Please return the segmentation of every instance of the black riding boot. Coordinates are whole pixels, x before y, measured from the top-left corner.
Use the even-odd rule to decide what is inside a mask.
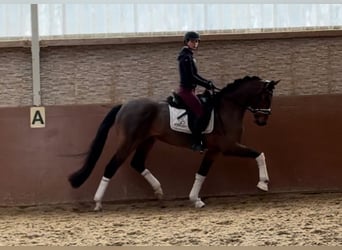
[[[195,119],[193,126],[192,133],[192,137],[193,143],[191,147],[193,149],[191,150],[203,152],[206,149],[203,141],[204,137],[203,139],[202,129],[201,126],[200,119]]]

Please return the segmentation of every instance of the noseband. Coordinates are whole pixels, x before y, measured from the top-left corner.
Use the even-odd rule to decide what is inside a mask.
[[[262,108],[254,108],[250,106],[246,108],[254,114],[259,113],[265,115],[270,115],[271,113],[271,108],[266,109]]]

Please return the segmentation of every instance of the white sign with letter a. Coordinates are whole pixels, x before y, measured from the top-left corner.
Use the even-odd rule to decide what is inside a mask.
[[[45,107],[31,107],[30,110],[30,127],[33,128],[44,128],[46,124],[45,115]]]

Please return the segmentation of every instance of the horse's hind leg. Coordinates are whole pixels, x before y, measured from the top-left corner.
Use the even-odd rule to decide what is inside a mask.
[[[94,197],[94,201],[96,202],[96,205],[94,209],[96,211],[98,211],[102,209],[102,200],[110,180],[114,175],[118,169],[123,163],[132,151],[132,147],[123,145],[118,148],[118,149],[110,161],[107,165],[105,169],[104,175],[101,180],[97,190]]]
[[[155,139],[151,137],[146,140],[141,144],[140,144],[136,150],[131,162],[131,166],[146,179],[153,189],[158,199],[162,199],[163,195],[163,193],[160,182],[154,177],[150,171],[150,170],[146,169],[145,164],[146,159],[148,154],[152,147],[155,141]]]

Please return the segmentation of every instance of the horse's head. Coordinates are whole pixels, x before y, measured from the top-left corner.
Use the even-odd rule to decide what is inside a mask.
[[[257,125],[262,126],[266,125],[267,123],[268,118],[271,113],[271,105],[273,94],[273,90],[275,86],[280,80],[276,81],[272,81],[259,79],[258,81],[260,86],[260,90],[257,91],[255,95],[253,95],[247,107],[247,109],[253,113],[254,115],[254,120]]]
[[[273,95],[273,91],[276,84],[280,81],[274,81],[264,80],[256,76],[248,76],[236,80],[232,83],[227,84],[224,88],[219,91],[215,93],[215,97],[216,103],[221,103],[218,101],[223,100],[225,104],[227,100],[229,104],[233,103],[235,108],[237,106],[239,111],[244,112],[246,109],[250,111],[254,114],[255,122],[258,126],[263,126],[267,124],[268,117],[271,113],[271,104]]]

